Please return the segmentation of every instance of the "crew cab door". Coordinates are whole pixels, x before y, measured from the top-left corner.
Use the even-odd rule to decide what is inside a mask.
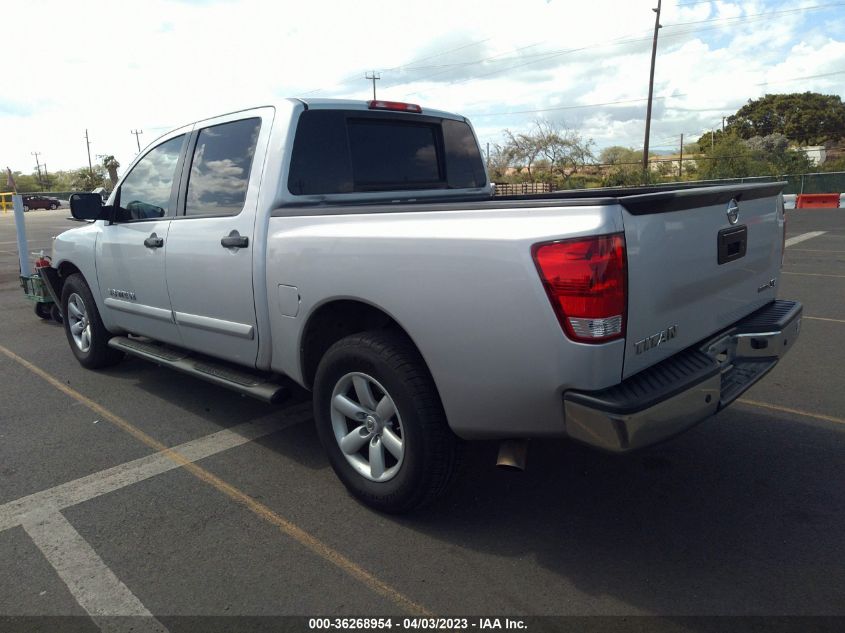
[[[170,222],[175,213],[180,175],[188,133],[184,132],[171,134],[136,161],[119,185],[114,198],[114,223],[106,223],[96,242],[96,271],[110,327],[116,326],[128,332],[175,344],[179,344],[179,334],[172,315],[166,280],[165,262]]]
[[[272,107],[217,118],[197,124],[191,137],[186,155],[183,183],[180,192],[180,212],[172,222],[168,236],[167,267],[168,287],[176,324],[185,347],[244,365],[254,365],[258,349],[253,283],[253,258],[266,256],[263,247],[254,242],[259,184],[272,117]]]

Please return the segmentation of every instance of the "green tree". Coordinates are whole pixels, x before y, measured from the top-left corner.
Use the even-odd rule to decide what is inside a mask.
[[[814,145],[845,138],[845,107],[840,96],[809,92],[784,94],[768,94],[759,99],[751,100],[728,119],[728,130],[745,139],[779,133],[802,145]]]
[[[494,145],[489,161],[490,171],[500,177],[505,175],[510,168],[516,170],[515,180],[522,180],[521,172],[526,172],[527,180],[532,182],[539,181],[551,183],[553,187],[568,186],[573,175],[582,171],[585,166],[594,162],[593,150],[595,143],[590,139],[584,139],[579,133],[560,124],[542,120],[536,120],[529,131],[517,133],[510,130],[504,130],[505,141],[503,145]]]
[[[70,171],[70,188],[74,190],[85,191],[90,191],[98,187],[106,187],[105,176],[105,168],[101,165],[94,165],[93,169],[83,168]]]
[[[506,140],[505,145],[507,153],[511,160],[512,166],[519,171],[526,169],[529,181],[534,182],[535,178],[533,170],[534,164],[540,153],[540,149],[537,144],[536,140],[531,134],[521,133],[515,133],[507,129],[504,132]]]
[[[16,190],[20,193],[25,193],[42,191],[42,186],[39,182],[38,177],[36,173],[28,174],[24,174],[18,171],[12,171],[16,186]],[[12,188],[8,186],[6,176],[4,171],[2,179],[2,192],[12,191]]]
[[[548,176],[543,179],[550,182],[555,186],[568,186],[571,178],[588,164],[593,163],[595,159],[593,149],[595,145],[592,139],[584,139],[579,133],[560,124],[542,120],[536,120],[531,135],[543,161],[543,167],[538,163],[541,172],[545,172]]]
[[[642,170],[642,152],[630,148],[619,146],[610,146],[602,150],[599,157],[600,162],[607,167],[602,183],[605,186],[630,186],[642,184],[643,177]]]
[[[706,152],[706,156],[698,161],[699,169],[699,175],[703,179],[742,178],[757,175],[751,150],[747,146],[739,136],[732,134],[725,135],[711,148]]]

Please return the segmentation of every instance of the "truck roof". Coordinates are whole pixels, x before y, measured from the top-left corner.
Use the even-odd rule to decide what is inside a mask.
[[[305,104],[310,109],[334,109],[357,110],[365,111],[369,109],[369,100],[332,99],[330,98],[295,98],[289,100]],[[426,107],[425,105],[419,104],[422,109],[422,115],[432,116],[463,121],[466,118],[458,114]]]

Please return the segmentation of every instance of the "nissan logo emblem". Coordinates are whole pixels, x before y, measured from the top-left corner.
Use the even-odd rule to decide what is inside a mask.
[[[738,221],[739,216],[739,212],[738,203],[736,199],[732,199],[728,204],[726,212],[728,220],[731,225],[735,225]]]

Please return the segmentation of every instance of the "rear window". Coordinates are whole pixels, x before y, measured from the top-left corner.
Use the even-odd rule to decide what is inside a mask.
[[[486,185],[486,175],[474,136],[465,122],[414,115],[399,115],[353,111],[309,110],[301,115],[296,132],[288,184],[289,190],[296,195],[348,193],[399,190],[474,188]]]

